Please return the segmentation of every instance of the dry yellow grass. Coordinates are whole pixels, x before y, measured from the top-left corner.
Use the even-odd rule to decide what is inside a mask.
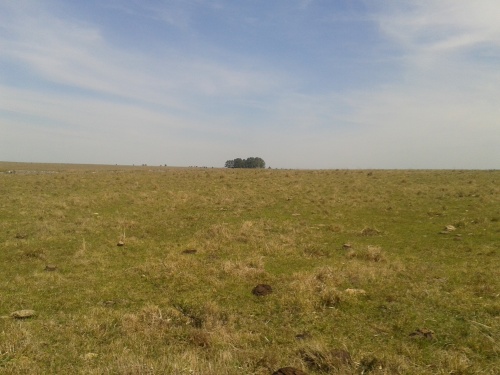
[[[0,372],[7,374],[79,373],[86,374],[271,374],[280,367],[293,366],[311,374],[497,374],[500,350],[500,171],[312,171],[238,170],[141,167],[54,165],[0,163],[0,317]],[[252,288],[259,283],[271,284],[273,292],[263,298],[252,295]],[[20,309],[35,309],[35,317],[15,320],[9,314]],[[419,329],[432,335],[415,334]]]

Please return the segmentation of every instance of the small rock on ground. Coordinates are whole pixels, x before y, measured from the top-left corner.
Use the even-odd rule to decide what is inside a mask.
[[[33,317],[36,314],[34,310],[26,309],[27,310],[23,310],[13,311],[15,312],[11,313],[11,317],[12,317],[16,319],[25,319]]]
[[[307,332],[305,332],[295,335],[295,338],[298,340],[304,340],[309,339],[313,336],[311,334]]]
[[[456,227],[452,225],[446,225],[444,229],[445,230],[443,230],[438,233],[443,234],[449,234],[451,232],[456,231]]]

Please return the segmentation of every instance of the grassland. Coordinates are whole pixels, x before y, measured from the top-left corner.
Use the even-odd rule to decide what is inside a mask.
[[[280,367],[292,366],[312,374],[499,374],[500,364],[500,171],[312,171],[189,169],[178,168],[53,165],[0,163],[0,372],[6,374],[271,374]],[[261,282],[272,286],[273,293],[262,297],[252,295],[252,288]],[[27,319],[13,319],[11,312],[31,308],[37,315]],[[444,230],[450,224],[456,230]]]

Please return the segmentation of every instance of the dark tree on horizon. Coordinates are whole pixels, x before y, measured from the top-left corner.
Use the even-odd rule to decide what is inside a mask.
[[[258,157],[250,157],[246,159],[237,158],[232,160],[227,160],[225,164],[226,169],[227,168],[265,168],[265,162],[262,158]]]

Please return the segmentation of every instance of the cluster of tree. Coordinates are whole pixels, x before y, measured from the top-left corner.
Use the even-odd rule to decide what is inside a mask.
[[[226,161],[225,166],[227,168],[265,168],[265,162],[262,158],[258,157],[250,157],[246,159],[237,158],[233,160],[230,160]]]

